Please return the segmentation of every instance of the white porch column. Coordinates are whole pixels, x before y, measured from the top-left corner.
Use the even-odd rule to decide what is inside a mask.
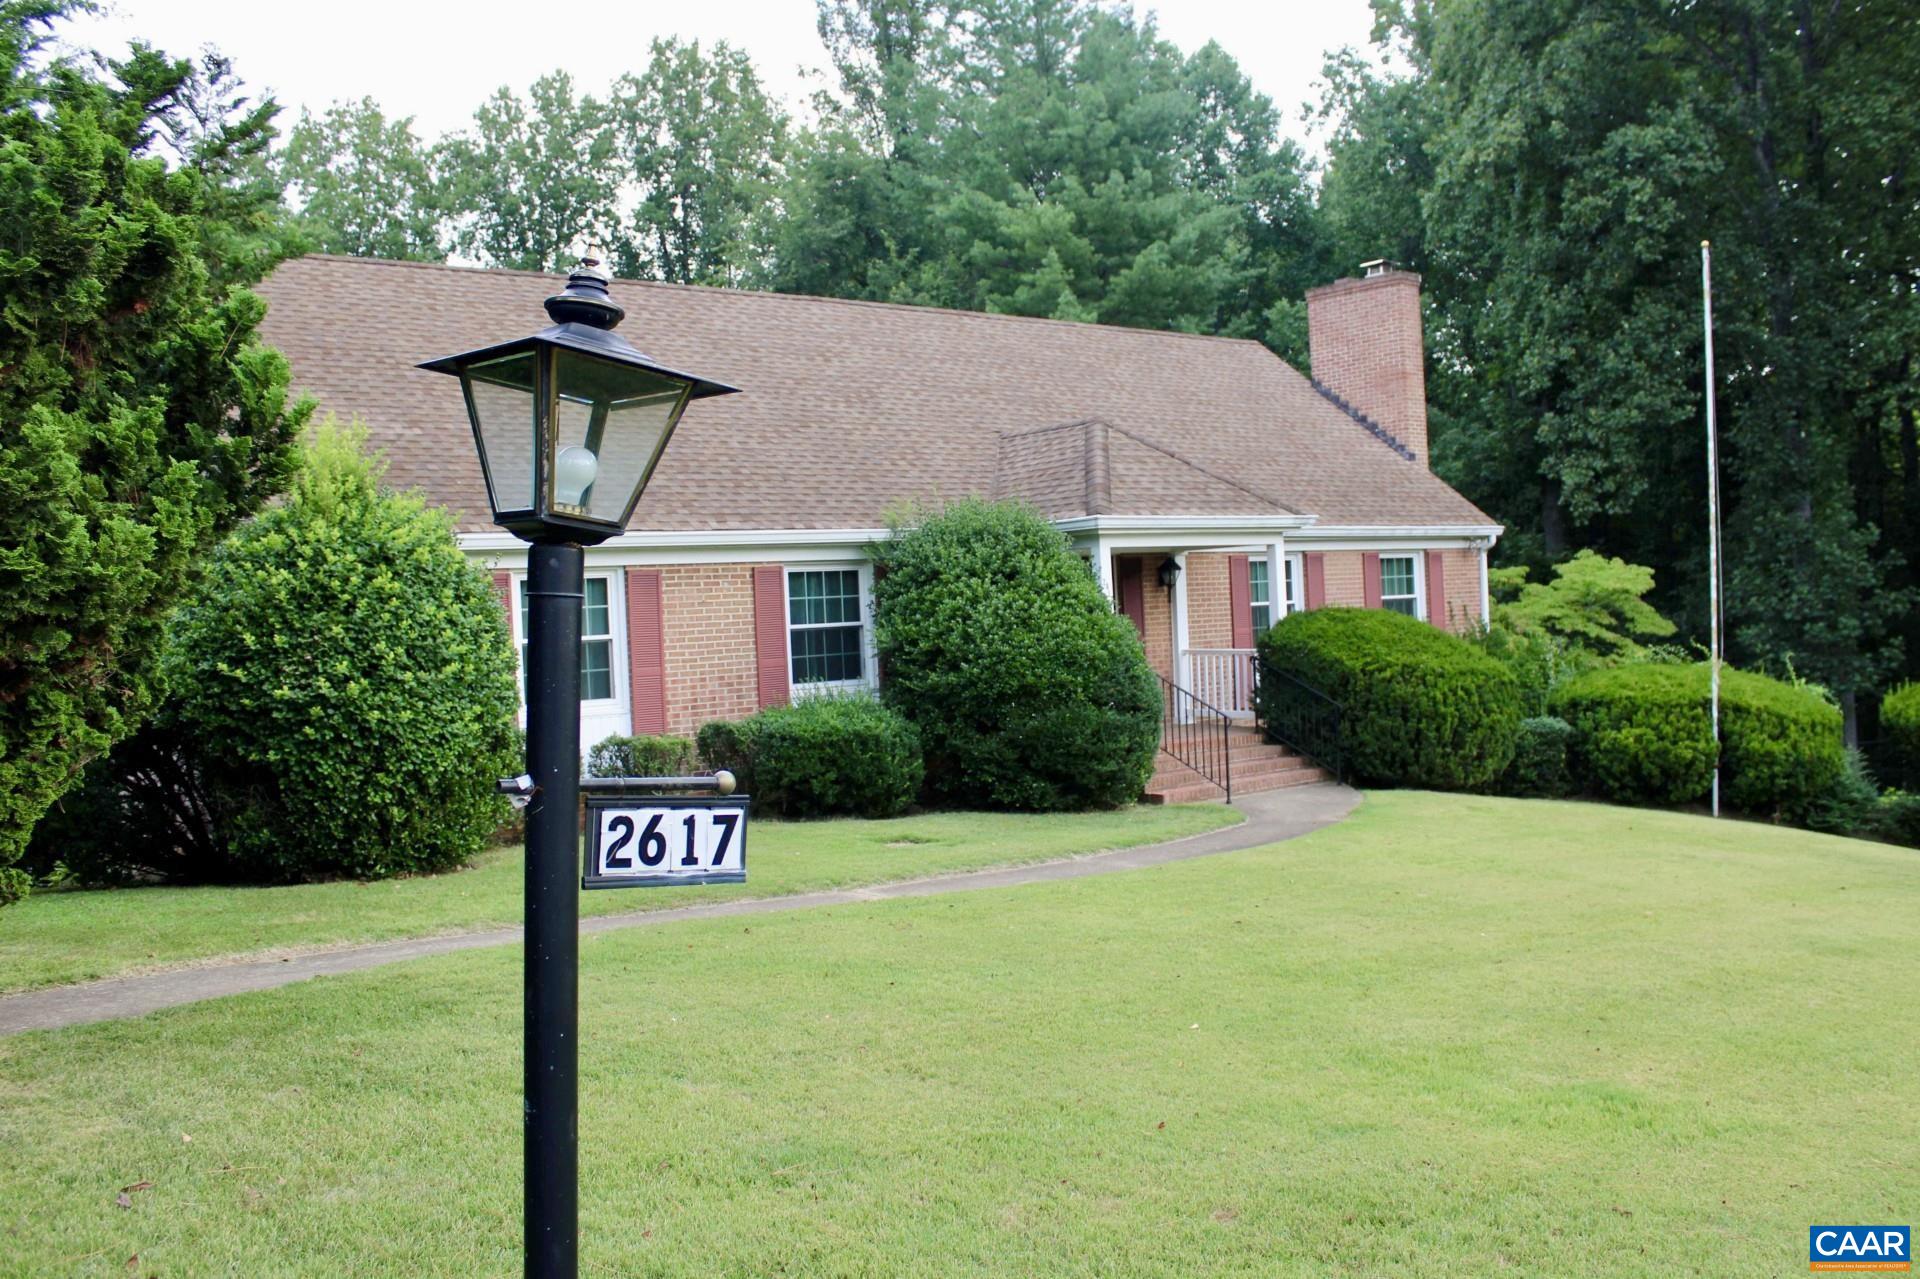
[[[1096,538],[1092,547],[1092,560],[1096,578],[1102,591],[1117,610],[1119,605],[1114,578],[1111,549],[1104,540]]]
[[[1187,554],[1177,553],[1172,556],[1180,571],[1176,574],[1171,600],[1172,636],[1174,651],[1174,681],[1183,688],[1192,689],[1187,580]]]
[[[1490,625],[1490,597],[1489,556],[1491,540],[1481,540],[1478,545],[1481,609],[1480,624],[1482,631]]]
[[[1269,595],[1269,618],[1275,623],[1286,615],[1289,607],[1286,590],[1285,546],[1283,538],[1274,541],[1267,548]]]

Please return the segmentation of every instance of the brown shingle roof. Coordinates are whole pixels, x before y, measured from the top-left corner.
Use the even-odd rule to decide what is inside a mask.
[[[1493,522],[1419,463],[1405,460],[1256,342],[905,306],[621,281],[613,291],[629,315],[620,332],[654,359],[741,387],[743,393],[692,404],[631,524],[634,529],[871,528],[900,500],[940,500],[974,493],[1028,496],[1051,515],[1307,513],[1335,525],[1486,525]],[[414,362],[528,333],[545,324],[540,302],[563,284],[560,276],[318,256],[286,262],[259,289],[271,304],[263,335],[291,359],[296,387],[315,394],[325,411],[362,418],[391,461],[390,477],[455,510],[463,530],[492,527],[461,399],[449,378],[413,369]]]
[[[1055,519],[1091,514],[1176,515],[1256,515],[1297,514],[1280,502],[1230,478],[1213,473],[1156,442],[1096,419],[1002,434],[995,496],[1024,499]]]

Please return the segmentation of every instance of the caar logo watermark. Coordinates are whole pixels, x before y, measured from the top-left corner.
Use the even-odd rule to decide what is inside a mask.
[[[1830,1226],[1817,1225],[1809,1227],[1809,1258],[1811,1271],[1911,1271],[1911,1227],[1875,1225]]]

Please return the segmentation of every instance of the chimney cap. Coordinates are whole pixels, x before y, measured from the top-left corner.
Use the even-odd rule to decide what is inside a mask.
[[[1365,279],[1383,275],[1395,269],[1394,264],[1386,258],[1378,258],[1362,262],[1360,265]]]

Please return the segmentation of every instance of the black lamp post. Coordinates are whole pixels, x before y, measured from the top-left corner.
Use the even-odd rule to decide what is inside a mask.
[[[545,301],[553,325],[522,339],[423,363],[420,368],[457,375],[461,381],[495,521],[529,543],[526,632],[527,769],[533,784],[526,817],[524,1032],[524,1207],[528,1279],[570,1279],[577,1274],[577,1007],[581,639],[584,548],[622,532],[689,400],[733,392],[735,388],[663,367],[611,332],[625,313],[608,295],[609,276],[589,257],[570,276],[565,290]]]

